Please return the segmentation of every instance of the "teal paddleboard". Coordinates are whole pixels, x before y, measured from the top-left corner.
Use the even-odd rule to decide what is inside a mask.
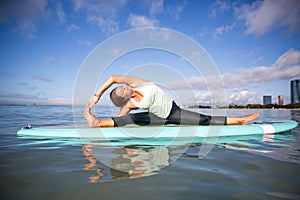
[[[29,127],[23,128],[17,132],[17,136],[28,136],[48,137],[81,138],[93,138],[101,140],[126,139],[149,139],[176,138],[198,138],[221,137],[232,136],[255,135],[270,134],[283,132],[291,130],[297,126],[297,122],[290,120],[285,121],[267,122],[257,122],[244,125],[211,126],[180,126],[176,125],[156,126],[131,126],[107,128],[98,128],[76,127]]]

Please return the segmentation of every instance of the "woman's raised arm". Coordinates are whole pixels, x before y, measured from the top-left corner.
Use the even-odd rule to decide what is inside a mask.
[[[140,86],[148,82],[150,82],[149,81],[142,79],[134,77],[128,76],[110,76],[101,86],[95,94],[97,96],[100,98],[103,94],[111,85],[116,84],[125,84],[133,88],[139,87]]]

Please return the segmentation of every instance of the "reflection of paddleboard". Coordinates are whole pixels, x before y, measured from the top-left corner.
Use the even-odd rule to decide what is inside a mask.
[[[178,138],[182,138],[197,137],[201,138],[216,137],[231,136],[254,135],[261,134],[278,133],[288,131],[296,127],[297,126],[297,122],[290,120],[285,121],[252,123],[247,125],[207,126],[180,126],[176,125],[158,126],[129,126],[125,127],[103,128],[96,128],[52,127],[39,127],[35,128],[29,127],[23,128],[16,133],[20,136],[29,136],[52,137],[60,137],[83,138],[93,138],[101,140],[122,139],[147,139]]]

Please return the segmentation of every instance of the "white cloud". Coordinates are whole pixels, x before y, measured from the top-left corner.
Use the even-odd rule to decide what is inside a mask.
[[[182,3],[177,5],[174,9],[172,9],[173,11],[169,13],[172,14],[173,14],[175,20],[179,20],[180,16],[180,15],[182,12],[187,3],[188,2],[184,1]]]
[[[262,50],[265,48],[261,47],[257,47],[253,49],[247,54],[246,55],[247,57],[251,59],[251,63],[256,64],[260,62],[260,61],[264,59],[264,56],[262,56]]]
[[[231,95],[228,103],[238,103],[240,105],[254,104],[253,103],[261,104],[261,98],[262,98],[260,93],[246,90],[243,90],[239,91],[234,91]]]
[[[133,14],[131,13],[128,19],[128,22],[132,28],[150,27],[153,27],[158,26],[159,22],[155,19],[151,19],[146,17],[147,16]]]
[[[78,43],[80,45],[90,46],[91,45],[91,41],[89,41],[79,40]]]
[[[73,99],[72,98],[58,97],[56,98],[48,98],[47,100],[47,104],[52,105],[72,105],[73,101]]]
[[[0,23],[11,23],[16,25],[10,30],[15,32],[27,39],[31,39],[35,38],[35,34],[37,30],[37,25],[42,22],[50,19],[54,16],[56,16],[60,24],[65,23],[66,19],[65,18],[65,13],[62,8],[62,4],[60,2],[56,2],[44,0],[18,0],[12,1],[6,0],[2,0],[0,3]]]
[[[151,2],[149,14],[153,17],[160,13],[162,13],[164,10],[164,5],[163,7],[164,1],[165,0],[155,0]]]
[[[56,59],[52,56],[48,56],[47,58],[46,56],[46,62],[49,63],[53,63]],[[62,57],[61,59],[61,63],[64,64],[69,64],[69,62],[67,58],[66,57]]]
[[[76,12],[80,12],[84,11],[86,13],[88,22],[97,26],[101,28],[102,32],[106,34],[111,34],[116,32],[120,29],[119,28],[116,18],[120,9],[126,5],[127,1],[128,0],[116,0],[112,1],[102,0],[97,1],[91,0],[75,0],[73,1],[74,7]]]
[[[33,0],[13,1],[4,0],[0,2],[0,23],[8,23],[12,22],[12,21],[16,23],[16,27],[12,30],[18,33],[24,37],[28,39],[33,39],[35,36],[36,28],[36,24],[43,20],[47,19],[51,13],[47,8],[47,1],[43,0],[37,1]]]
[[[206,90],[200,91],[196,93],[194,97],[195,101],[190,101],[189,104],[193,105],[197,104],[204,105],[211,105],[214,101],[215,105],[228,105],[233,103],[234,104],[241,105],[254,104],[261,104],[262,102],[262,96],[263,95],[258,92],[243,89],[241,90],[233,90],[231,94],[227,94],[223,93],[212,94],[210,91]]]
[[[278,59],[275,64],[276,67],[281,68],[286,68],[294,65],[298,65],[299,67],[300,57],[300,52],[292,49],[290,49],[281,56]]]
[[[73,0],[74,8],[75,6],[75,11],[82,11],[82,10],[94,13],[94,14],[98,14],[102,15],[107,14],[113,15],[116,14],[117,11],[127,3],[127,0],[115,0],[111,1],[103,0],[96,0],[98,1],[92,0]]]
[[[80,27],[75,24],[72,24],[68,26],[67,30],[70,31],[74,31],[80,29]]]
[[[132,28],[153,27],[157,26],[159,25],[159,21],[157,16],[161,14],[167,14],[173,18],[175,20],[179,20],[180,15],[182,12],[186,4],[187,4],[185,0],[180,3],[172,5],[167,5],[166,9],[164,6],[164,0],[149,0],[151,1],[146,1],[147,10],[149,7],[149,13],[144,15],[134,13],[130,13],[130,14],[127,21],[130,25]]]
[[[228,32],[234,29],[235,27],[235,23],[234,23],[230,25],[221,26],[217,28],[213,34],[213,37],[216,38],[220,37],[224,35],[224,33]]]
[[[246,4],[240,7],[235,9],[235,13],[238,19],[245,22],[246,30],[246,34],[262,35],[273,29],[276,27],[288,27],[289,34],[300,30],[299,22],[300,20],[300,15],[299,8],[300,4],[298,0],[266,0],[264,1],[257,1],[251,4]]]
[[[48,77],[47,77],[43,75],[37,75],[39,76],[35,76],[34,79],[44,82],[52,82],[53,80]]]
[[[66,19],[65,18],[65,14],[62,8],[62,4],[60,2],[56,2],[56,13],[60,23],[65,23]]]
[[[14,100],[19,99],[46,99],[44,98],[43,98],[34,94],[24,94],[16,92],[13,92],[9,93],[0,93],[0,99],[4,98],[5,99],[13,98]]]
[[[199,103],[201,105],[206,105],[211,103],[211,99],[212,97],[209,91],[205,91],[203,92],[197,92],[199,93],[195,94],[195,98],[198,104]]]
[[[281,80],[291,79],[300,77],[300,51],[290,49],[278,58],[273,65],[269,66],[258,66],[251,68],[240,68],[233,72],[223,74],[218,77],[223,80],[225,88],[229,88],[231,89],[245,87],[250,87],[257,84]],[[187,80],[177,81],[170,84],[170,88],[175,89],[195,88],[196,89],[207,89],[207,85],[213,85],[216,79],[215,75],[210,77],[205,77],[205,79],[202,77],[192,77]],[[189,84],[185,83],[188,81]]]
[[[292,49],[290,49],[277,59],[275,63],[271,66],[259,66],[247,69],[241,68],[236,70],[236,74],[230,74],[228,73],[223,75],[223,79],[226,87],[230,87],[234,86],[236,87],[243,86],[247,86],[252,83],[258,83],[269,82],[279,80],[291,79],[293,78],[300,77],[300,52]]]
[[[197,103],[201,105],[211,105],[209,106],[218,105],[226,105],[226,96],[225,91],[226,90],[217,92],[206,90],[204,91],[200,91],[196,93],[194,97]]]
[[[213,5],[212,3],[211,10],[209,16],[210,17],[215,17],[220,13],[222,13],[226,11],[230,10],[231,7],[229,3],[226,1],[217,0]]]
[[[27,21],[19,21],[17,27],[12,30],[17,33],[18,33],[23,37],[27,39],[31,39],[35,38],[36,27],[34,23]]]
[[[105,16],[91,16],[87,18],[87,21],[90,23],[100,27],[102,32],[108,35],[115,33],[119,31],[119,26],[117,22],[116,22],[114,18]]]

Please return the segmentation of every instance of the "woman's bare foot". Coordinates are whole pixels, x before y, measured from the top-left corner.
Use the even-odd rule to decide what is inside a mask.
[[[256,119],[259,115],[258,113],[254,113],[243,117],[237,118],[228,117],[227,120],[227,125],[242,125],[246,124],[250,121]]]
[[[255,113],[248,115],[244,117],[243,117],[247,122],[255,119],[259,116],[259,113]]]
[[[100,127],[100,125],[99,121],[96,117],[96,116],[92,114],[90,115],[89,115],[87,119],[88,127],[91,128]]]
[[[88,125],[89,128],[100,127],[100,124],[98,118],[90,112],[91,108],[87,107],[86,106],[84,113],[84,119],[87,121]]]

